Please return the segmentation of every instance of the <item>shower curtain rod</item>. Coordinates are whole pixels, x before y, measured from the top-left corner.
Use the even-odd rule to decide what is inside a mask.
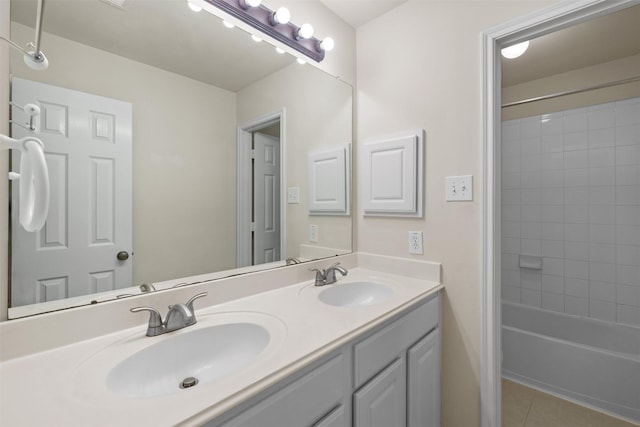
[[[610,82],[588,87],[580,89],[565,91],[517,101],[506,103],[501,106],[503,108],[526,104],[534,102],[556,98],[568,95],[571,95],[604,88],[640,81],[640,76],[636,76],[629,78]]]

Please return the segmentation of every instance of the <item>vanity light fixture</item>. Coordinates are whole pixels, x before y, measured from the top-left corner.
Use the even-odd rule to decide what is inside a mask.
[[[187,1],[188,7],[194,12],[198,12],[202,11],[202,8],[196,5],[190,1]]]
[[[207,3],[221,10],[223,19],[225,15],[229,15],[252,27],[301,54],[317,62],[321,62],[325,56],[325,52],[331,50],[335,43],[332,39],[319,40],[313,36],[313,27],[307,23],[299,27],[290,22],[291,14],[287,8],[281,7],[274,11],[262,4],[261,0],[198,0],[198,3]]]
[[[296,60],[298,64],[302,65],[306,64],[306,60],[305,62],[302,58],[297,58]]]
[[[528,49],[529,45],[529,40],[522,42],[502,49],[501,52],[502,56],[509,59],[513,59],[520,56]]]
[[[279,47],[276,47],[275,49],[277,53],[282,54],[287,53],[284,50]]]
[[[325,51],[329,51],[333,50],[335,46],[335,42],[333,38],[329,37],[325,37],[319,44],[319,48]]]
[[[222,21],[225,27],[230,29],[235,27],[235,25],[234,24],[229,22],[225,20]]]

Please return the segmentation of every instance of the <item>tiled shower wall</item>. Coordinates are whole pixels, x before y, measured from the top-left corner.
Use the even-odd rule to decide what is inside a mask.
[[[640,326],[640,97],[627,100],[502,122],[502,299],[546,309],[626,324]],[[541,256],[542,269],[519,268],[520,254]]]

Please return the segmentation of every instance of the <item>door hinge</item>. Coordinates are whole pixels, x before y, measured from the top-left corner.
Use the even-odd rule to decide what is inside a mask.
[[[256,228],[256,226],[255,222],[252,222],[250,225],[250,230],[251,232],[255,232]]]
[[[253,159],[255,159],[256,155],[256,151],[255,149],[251,149],[250,153],[250,157]]]

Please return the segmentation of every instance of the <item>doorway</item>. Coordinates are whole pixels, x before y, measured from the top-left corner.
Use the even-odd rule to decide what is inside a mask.
[[[238,145],[237,228],[237,267],[244,267],[280,261],[285,251],[285,222],[286,210],[284,209],[282,197],[285,180],[284,163],[285,142],[284,135],[284,110],[271,114],[261,116],[238,126]]]
[[[482,338],[481,373],[481,425],[492,426],[501,424],[501,393],[502,349],[501,334],[502,314],[501,310],[502,250],[501,196],[502,182],[501,155],[501,105],[502,101],[500,53],[501,47],[528,40],[632,6],[637,5],[639,1],[567,1],[528,16],[504,24],[483,33],[484,63],[484,139],[485,143],[484,168],[484,177],[486,185],[484,200],[483,255],[484,253]]]

